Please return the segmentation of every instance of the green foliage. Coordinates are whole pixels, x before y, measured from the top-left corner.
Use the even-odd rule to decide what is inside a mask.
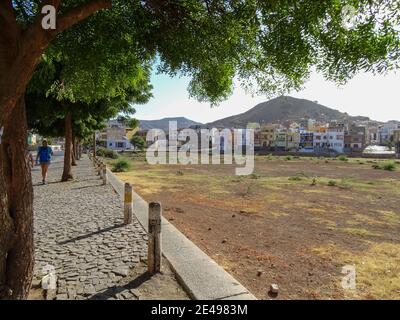
[[[112,166],[111,171],[114,172],[125,172],[130,170],[131,166],[130,162],[123,158],[121,158],[112,163]]]
[[[286,156],[285,160],[286,158],[286,161],[290,161],[294,158],[291,156]]]
[[[346,155],[341,155],[337,158],[341,161],[345,161],[344,162],[348,161],[348,159]]]
[[[336,186],[337,184],[338,183],[334,180],[329,180],[328,182],[328,186]]]
[[[396,167],[396,163],[394,162],[386,162],[382,164],[373,164],[372,167],[373,169],[382,170],[391,171],[395,171]]]
[[[394,171],[396,167],[395,163],[393,162],[386,162],[388,163],[384,163],[382,166],[382,169],[388,171]]]
[[[301,176],[297,175],[293,176],[288,178],[290,179],[287,180],[292,181],[301,181],[303,178]]]
[[[135,147],[135,149],[138,149],[140,151],[144,150],[145,146],[146,146],[146,142],[145,141],[141,136],[137,135],[133,135],[130,141]]]
[[[114,150],[112,150],[105,148],[100,148],[96,150],[96,155],[100,157],[104,157],[112,159],[118,159],[119,156],[118,155]]]
[[[235,78],[247,90],[274,95],[300,88],[314,67],[328,79],[343,83],[360,71],[382,72],[398,67],[400,54],[398,23],[400,16],[397,1],[389,0],[374,1],[358,0],[317,1],[313,0],[295,1],[278,0],[274,1],[213,1],[184,0],[180,1],[149,1],[113,0],[111,9],[100,11],[62,33],[46,53],[52,52],[56,55],[61,55],[70,61],[63,70],[60,78],[69,85],[62,88],[61,83],[55,83],[51,90],[55,96],[88,103],[101,99],[105,96],[126,99],[123,91],[130,86],[139,87],[147,85],[148,69],[143,66],[152,64],[156,56],[160,63],[158,71],[173,75],[190,76],[189,94],[199,100],[217,104],[231,94]],[[39,0],[17,1],[13,1],[18,22],[23,26],[33,21],[38,13]],[[353,28],[345,28],[344,23],[347,18],[342,13],[343,8],[349,4],[355,7],[357,14],[357,22]],[[62,13],[91,0],[62,0],[60,9]]]
[[[312,178],[311,186],[316,186],[317,184],[317,178],[315,177]]]

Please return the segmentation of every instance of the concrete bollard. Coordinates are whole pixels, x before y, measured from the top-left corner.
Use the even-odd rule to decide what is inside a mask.
[[[96,160],[96,164],[97,176],[98,174],[101,178],[101,163],[97,158]]]
[[[152,275],[160,272],[161,268],[162,251],[161,246],[161,219],[162,213],[161,204],[157,202],[151,202],[149,205],[149,215],[148,228],[149,232],[148,237],[148,272]]]
[[[103,164],[102,169],[102,173],[103,185],[106,185],[107,183],[107,172],[106,170],[107,168],[105,164]]]
[[[124,224],[131,224],[132,222],[132,188],[131,184],[127,183],[125,183],[124,194]]]
[[[101,163],[98,168],[98,172],[99,172],[100,179],[103,179],[103,166]]]

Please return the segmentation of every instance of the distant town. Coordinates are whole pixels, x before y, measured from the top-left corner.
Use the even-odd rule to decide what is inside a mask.
[[[392,121],[379,125],[374,122],[364,121],[345,123],[334,121],[327,123],[320,123],[313,119],[305,119],[299,122],[294,122],[287,126],[273,123],[267,124],[249,123],[247,128],[254,129],[254,148],[256,152],[269,152],[273,151],[307,153],[321,155],[343,154],[358,155],[369,152],[400,155],[400,121]],[[118,151],[135,150],[135,145],[131,142],[133,135],[139,135],[145,142],[148,129],[133,128],[127,127],[125,123],[117,120],[109,120],[105,129],[96,133],[96,146]],[[196,130],[200,136],[201,129],[211,129],[204,125],[194,125],[189,128]],[[29,145],[35,144],[39,137],[33,134],[29,134]],[[64,143],[64,139],[54,139],[53,143],[62,147]],[[185,141],[178,141],[178,147],[185,143]],[[178,133],[183,130],[187,128],[178,128]],[[223,150],[223,138],[220,143]],[[147,146],[153,142],[146,142]],[[227,128],[215,128],[221,130]]]
[[[254,129],[254,139],[251,143],[254,147],[255,152],[261,154],[271,152],[308,154],[313,155],[328,156],[344,154],[352,156],[359,156],[369,154],[379,154],[389,157],[400,156],[400,121],[379,122],[364,116],[352,116],[322,105],[315,101],[295,98],[288,96],[281,96],[257,105],[244,113],[218,120],[211,123],[204,124],[182,117],[174,117],[155,120],[141,120],[127,119],[121,116],[106,122],[103,130],[96,132],[94,137],[85,142],[89,146],[93,146],[95,138],[96,146],[120,152],[125,151],[142,150],[154,142],[145,140],[150,129],[160,129],[164,131],[166,140],[172,139],[177,140],[177,148],[188,142],[184,139],[178,139],[179,135],[183,136],[185,129],[194,129],[198,136],[199,147],[204,148],[200,144],[202,131],[216,128],[219,132],[219,136],[211,137],[209,147],[218,148],[222,151],[226,150],[226,145],[231,144],[235,129],[243,131],[242,140],[243,145],[250,142],[246,140],[244,129]],[[52,139],[53,144],[63,148],[64,139]],[[175,123],[177,132],[170,136],[169,127],[171,123]],[[35,144],[37,137],[31,133],[29,140],[30,145]],[[223,135],[228,132],[228,136]]]

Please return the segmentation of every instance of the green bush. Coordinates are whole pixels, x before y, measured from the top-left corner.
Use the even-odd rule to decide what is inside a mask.
[[[118,159],[118,155],[115,151],[108,149],[104,148],[100,148],[96,150],[96,155],[100,157],[104,157],[112,159]]]
[[[343,155],[341,155],[337,158],[341,161],[348,161],[348,160],[347,156]]]
[[[295,176],[289,177],[289,181],[301,181],[302,179],[302,177],[297,175]]]
[[[328,180],[328,186],[336,186],[337,184],[338,183],[334,180],[330,180],[329,182]]]
[[[387,162],[389,163],[385,163],[382,165],[382,169],[388,171],[394,171],[396,167],[395,163],[393,162]]]
[[[291,156],[286,156],[286,160],[288,161],[290,161],[294,158]]]
[[[130,167],[130,163],[127,160],[122,158],[123,159],[119,159],[112,164],[112,168],[111,171],[114,172],[125,172],[129,170],[131,166]]]
[[[382,165],[376,164],[372,165],[372,168],[378,170],[394,171],[396,167],[396,164],[393,162],[388,162],[381,164]]]

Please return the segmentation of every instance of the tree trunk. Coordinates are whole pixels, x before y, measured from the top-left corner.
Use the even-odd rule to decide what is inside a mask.
[[[66,181],[73,179],[71,162],[72,158],[72,123],[71,114],[72,113],[68,112],[65,118],[65,144],[64,163],[64,167],[61,181],[65,182]]]
[[[57,23],[57,30],[44,30],[41,26],[41,19],[36,19],[24,29],[19,26],[13,9],[14,1],[8,0],[0,0],[0,7],[0,150],[0,299],[25,299],[28,294],[33,272],[33,194],[30,170],[26,160],[27,132],[24,97],[25,91],[37,64],[40,60],[43,52],[56,34],[83,20],[97,11],[111,6],[111,0],[92,0],[58,16]],[[37,12],[42,12],[40,7]]]
[[[33,229],[33,191],[29,164],[26,157],[27,143],[27,128],[24,99],[20,98],[12,111],[10,117],[5,119],[3,136],[1,137],[0,150],[0,271],[0,299],[25,299],[28,294],[33,274],[34,258]]]
[[[76,152],[76,139],[74,134],[72,132],[72,146],[71,161],[71,165],[73,166],[77,166],[76,159],[77,159]]]

